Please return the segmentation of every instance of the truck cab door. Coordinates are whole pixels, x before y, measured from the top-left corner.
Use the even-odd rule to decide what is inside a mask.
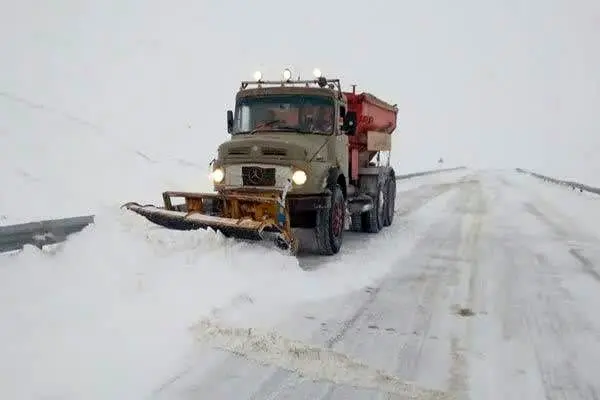
[[[343,105],[337,108],[336,117],[335,141],[336,160],[339,166],[341,171],[345,176],[347,181],[349,181],[349,140],[348,136],[343,133],[341,128],[343,124],[343,120],[342,116],[344,115],[345,108]]]

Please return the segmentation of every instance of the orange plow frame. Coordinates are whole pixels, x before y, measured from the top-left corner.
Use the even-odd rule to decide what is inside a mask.
[[[133,202],[125,203],[123,207],[145,217],[150,221],[166,228],[178,230],[193,230],[210,228],[221,232],[226,236],[254,240],[260,240],[273,239],[278,247],[291,250],[294,254],[298,248],[298,244],[291,232],[289,213],[285,201],[285,195],[279,192],[262,192],[258,194],[232,191],[225,193],[204,193],[165,191],[163,195],[164,206],[143,205]],[[172,197],[184,198],[184,204],[173,205]]]

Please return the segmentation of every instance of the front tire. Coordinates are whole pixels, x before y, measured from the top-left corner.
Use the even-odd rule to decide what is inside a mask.
[[[338,253],[342,247],[346,209],[343,191],[338,183],[332,188],[331,201],[331,205],[330,209],[318,210],[317,223],[315,230],[318,253],[322,255],[332,255]]]

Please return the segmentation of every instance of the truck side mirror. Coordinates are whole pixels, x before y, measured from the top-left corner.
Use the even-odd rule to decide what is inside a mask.
[[[228,110],[227,113],[227,132],[231,134],[233,130],[234,119],[233,116],[233,112],[232,110]]]
[[[356,132],[356,120],[357,116],[356,112],[352,111],[347,111],[344,120],[343,130],[347,136],[354,136]]]

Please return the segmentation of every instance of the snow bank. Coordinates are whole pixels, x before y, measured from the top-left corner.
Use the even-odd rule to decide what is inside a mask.
[[[33,395],[61,394],[69,398],[138,398],[156,383],[155,377],[163,378],[179,366],[191,342],[187,328],[201,316],[209,314],[213,308],[227,305],[233,298],[254,288],[275,285],[285,275],[287,279],[299,279],[303,274],[294,258],[230,240],[212,232],[175,232],[149,228],[149,224],[136,216],[114,213],[100,215],[96,223],[50,255],[34,250],[0,260],[0,314],[3,321],[9,321],[0,332],[1,354],[0,374],[4,377],[3,398],[21,398]]]

